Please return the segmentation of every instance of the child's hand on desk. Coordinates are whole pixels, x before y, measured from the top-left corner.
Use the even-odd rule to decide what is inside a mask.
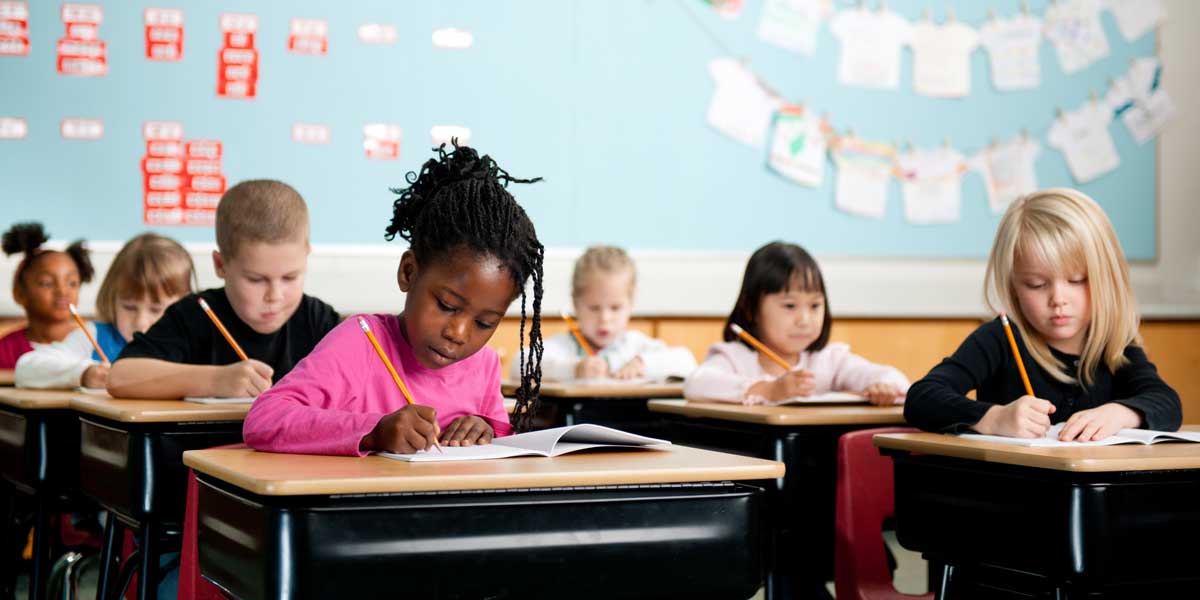
[[[752,386],[748,391],[747,397],[760,396],[771,402],[776,402],[799,396],[806,396],[812,394],[815,389],[814,376],[809,372],[803,369],[786,372],[770,382],[761,382]]]
[[[1059,437],[1060,441],[1077,441],[1082,442],[1102,440],[1125,428],[1138,428],[1141,424],[1141,416],[1135,411],[1119,403],[1111,402],[1095,408],[1081,411],[1074,414],[1067,420],[1060,432]]]
[[[863,390],[862,395],[866,397],[871,404],[876,405],[890,405],[902,403],[904,396],[898,386],[888,383],[876,383],[868,386]]]
[[[81,386],[87,388],[102,389],[106,388],[108,375],[110,367],[102,364],[95,364],[88,367],[83,374],[80,381]]]
[[[360,449],[368,451],[380,451],[404,454],[411,454],[421,450],[427,450],[435,444],[439,433],[436,417],[436,410],[431,407],[420,405],[408,405],[381,418],[372,431],[360,440]]]
[[[1044,436],[1051,426],[1049,415],[1055,412],[1055,406],[1049,401],[1026,395],[1006,405],[999,405],[991,407],[973,428],[981,434],[996,435],[1023,438],[1035,438]]]
[[[643,376],[645,372],[644,363],[640,356],[631,360],[613,374],[614,378],[622,380],[634,379]]]
[[[575,372],[576,378],[583,379],[602,378],[608,376],[608,366],[605,360],[597,356],[590,356],[580,361],[577,366]]]
[[[268,365],[258,360],[251,359],[235,363],[218,368],[216,376],[213,382],[212,396],[224,398],[251,397],[256,397],[271,387],[272,383],[273,369]]]
[[[461,446],[484,445],[489,444],[494,436],[494,432],[488,423],[479,416],[471,415],[456,417],[447,427],[440,437],[441,442],[447,446]]]

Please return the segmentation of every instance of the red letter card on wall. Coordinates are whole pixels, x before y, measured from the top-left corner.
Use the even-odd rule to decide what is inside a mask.
[[[374,123],[364,126],[364,141],[363,146],[368,159],[383,160],[398,160],[402,132],[398,124]]]
[[[145,55],[148,60],[173,62],[182,60],[184,31],[183,26],[183,11],[178,9],[148,8],[144,10],[145,44]]]
[[[28,30],[28,8],[26,2],[0,1],[0,56],[27,56],[30,48]]]
[[[326,55],[328,47],[327,37],[328,27],[326,20],[312,19],[303,19],[295,18],[290,21],[288,44],[288,50],[293,53],[317,55]]]
[[[141,163],[144,180],[144,222],[151,225],[184,225],[211,226],[215,221],[215,212],[221,196],[227,188],[221,165],[223,146],[219,140],[183,140],[183,125],[177,122],[151,121],[143,124],[143,133],[148,149]]]
[[[98,5],[64,3],[61,9],[61,15],[66,31],[66,36],[57,41],[57,70],[59,74],[75,76],[101,76],[107,73],[106,43],[98,38],[98,28],[103,19],[103,9]]]
[[[64,139],[93,140],[98,140],[103,138],[104,128],[103,121],[99,119],[66,118],[61,121],[60,126],[60,133]]]
[[[27,136],[28,130],[27,124],[25,120],[21,118],[5,117],[0,117],[0,139],[23,139]]]
[[[218,54],[218,67],[217,96],[225,98],[254,98],[256,94],[256,87],[258,72],[258,54],[254,44],[258,23],[258,16],[250,14],[225,13],[220,16],[220,27],[223,34],[224,43]]]
[[[303,144],[329,144],[331,137],[330,128],[326,125],[321,124],[299,123],[294,123],[292,127],[292,139],[294,143]]]

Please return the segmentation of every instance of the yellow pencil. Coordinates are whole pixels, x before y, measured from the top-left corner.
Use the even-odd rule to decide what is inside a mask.
[[[86,326],[84,322],[79,315],[74,304],[68,304],[70,312],[79,326],[83,331],[105,366],[110,366],[111,363],[98,343]]]
[[[562,309],[561,315],[580,345],[589,356],[595,356],[595,352],[586,340],[576,322],[567,313],[565,309]]]
[[[234,350],[242,361],[249,361],[248,357],[231,335],[203,298],[199,298],[199,303],[207,315]]]
[[[1005,312],[999,314],[1003,325],[1022,380],[1028,396],[1035,396],[1022,359],[1019,353],[1018,347]]]
[[[368,325],[364,318],[360,317],[358,319],[361,328],[364,332],[409,405],[415,405],[417,404],[397,372]],[[434,445],[439,452],[443,452],[440,446],[435,439]]]
[[[730,326],[732,331],[764,355],[787,371],[791,370],[792,366],[787,364],[783,359],[759,341],[737,324],[731,322]]]

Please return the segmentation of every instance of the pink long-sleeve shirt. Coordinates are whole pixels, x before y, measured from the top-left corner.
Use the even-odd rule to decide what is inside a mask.
[[[772,380],[776,377],[765,372],[759,362],[757,352],[739,341],[718,343],[711,346],[703,363],[685,380],[684,395],[688,400],[748,403],[762,403],[762,398],[746,396],[748,389],[758,382]],[[905,394],[910,384],[904,374],[893,367],[873,363],[851,352],[847,343],[832,342],[820,351],[803,352],[793,369],[805,369],[814,375],[815,395],[835,391],[861,392],[869,385],[877,383],[894,383]]]
[[[404,407],[407,403],[359,324],[356,315],[339,324],[286,376],[256,399],[243,424],[244,441],[255,450],[288,453],[363,456],[359,443],[384,416]],[[456,417],[473,414],[486,420],[498,436],[510,435],[511,429],[500,390],[501,368],[498,353],[486,346],[472,356],[437,370],[422,367],[401,332],[399,319],[393,315],[362,315],[417,403],[436,408],[438,423],[444,430]]]

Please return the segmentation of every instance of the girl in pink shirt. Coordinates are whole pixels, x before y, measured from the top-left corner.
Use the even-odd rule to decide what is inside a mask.
[[[738,299],[726,325],[723,342],[712,346],[701,366],[686,379],[684,393],[688,400],[758,404],[835,391],[862,393],[874,404],[902,403],[909,384],[905,376],[893,367],[875,364],[855,354],[843,343],[829,343],[831,320],[823,277],[814,259],[800,246],[774,241],[757,250],[748,261]],[[742,341],[731,330],[733,324],[740,326],[793,366],[786,370]]]
[[[409,173],[410,186],[398,191],[387,239],[399,235],[411,244],[400,260],[397,279],[406,301],[401,315],[362,315],[418,404],[408,405],[354,316],[331,331],[288,375],[256,399],[244,423],[244,442],[259,451],[360,456],[373,451],[411,453],[429,448],[437,441],[450,447],[489,443],[492,438],[526,428],[535,411],[540,382],[541,348],[540,316],[544,251],[531,221],[506,188],[508,182],[533,183],[510,176],[489,157],[455,143],[451,153],[439,147],[438,158],[426,161],[419,175]],[[522,352],[517,404],[511,426],[500,393],[501,368],[497,352],[485,346],[511,304],[520,295],[522,305],[520,333]],[[525,343],[526,307],[525,282],[533,277],[530,340]]]

